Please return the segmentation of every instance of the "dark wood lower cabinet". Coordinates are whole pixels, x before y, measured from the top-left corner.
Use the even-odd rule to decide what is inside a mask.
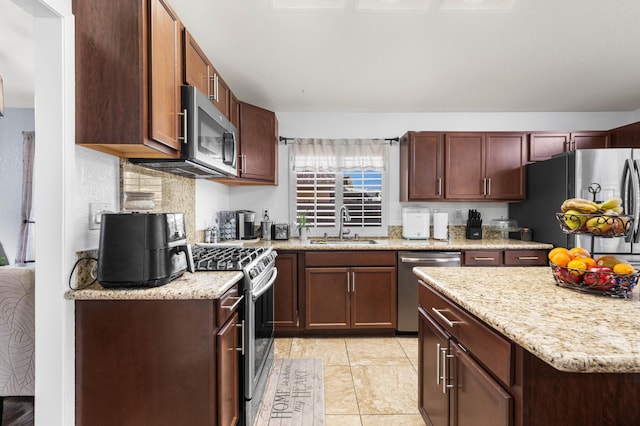
[[[277,279],[274,284],[274,318],[275,332],[277,335],[284,334],[288,332],[295,332],[301,330],[300,311],[298,285],[299,280],[298,273],[298,253],[289,253],[278,250],[278,255],[275,260],[278,273]]]
[[[419,335],[419,375],[420,379],[419,406],[425,421],[432,426],[464,425],[473,426],[483,425],[490,426],[508,426],[513,424],[512,408],[513,404],[511,395],[450,336],[437,325],[424,310],[420,308]]]
[[[333,251],[335,252],[306,253],[306,263],[304,285],[305,305],[304,326],[306,331],[321,330],[395,330],[397,321],[397,283],[395,261],[395,252]]]
[[[234,425],[238,423],[240,396],[239,387],[238,314],[223,308],[221,300],[79,300],[75,301],[76,313],[76,424],[93,426]],[[233,302],[226,300],[223,306],[232,306]],[[237,287],[231,294],[237,298]]]

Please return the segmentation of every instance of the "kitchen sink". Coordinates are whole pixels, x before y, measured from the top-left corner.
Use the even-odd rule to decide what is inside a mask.
[[[320,240],[310,240],[310,244],[335,245],[367,245],[378,244],[377,240],[363,239],[356,239],[334,240],[330,239],[326,240],[322,239]]]

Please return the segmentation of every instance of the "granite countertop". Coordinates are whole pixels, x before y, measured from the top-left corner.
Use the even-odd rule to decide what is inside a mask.
[[[229,272],[198,272],[194,273],[186,272],[179,278],[167,284],[158,287],[130,289],[106,289],[96,282],[84,290],[69,290],[65,292],[64,299],[79,300],[182,300],[205,299],[217,299],[243,278],[243,273],[239,270]]]
[[[408,240],[400,238],[360,237],[361,240],[375,240],[378,244],[368,244],[356,243],[352,244],[345,242],[338,244],[311,244],[311,241],[318,238],[312,238],[306,241],[302,241],[296,238],[282,241],[276,240],[255,242],[250,245],[259,245],[270,246],[275,249],[286,250],[436,250],[440,251],[459,250],[515,250],[552,249],[553,245],[545,243],[495,238],[491,239],[471,240],[463,238],[451,238],[445,241],[433,240]]]
[[[435,268],[419,267],[414,269],[415,274],[438,291],[522,347],[558,370],[572,372],[640,373],[640,341],[638,337],[638,325],[640,321],[640,301],[637,288],[630,299],[621,299],[582,293],[557,286],[548,267],[446,267]]]

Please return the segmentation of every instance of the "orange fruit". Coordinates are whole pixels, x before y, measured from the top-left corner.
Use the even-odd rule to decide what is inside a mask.
[[[590,257],[590,253],[586,249],[579,247],[575,247],[569,250],[569,252],[575,257]]]
[[[566,253],[559,251],[561,252],[557,252],[554,256],[550,258],[551,263],[552,263],[559,266],[567,266],[570,261],[572,261],[572,259],[568,253]]]
[[[593,266],[596,266],[596,262],[593,258],[589,257],[580,257],[582,258],[578,258],[585,263],[586,267],[586,269],[588,269]]]
[[[585,272],[586,268],[586,264],[580,259],[574,259],[569,262],[568,261],[567,268],[571,270],[569,271],[573,274],[581,275]]]
[[[548,253],[548,259],[551,260],[556,254],[561,253],[562,253],[570,257],[570,258],[574,257],[570,254],[569,250],[563,247],[557,247],[553,249]]]
[[[635,268],[631,265],[624,263],[617,263],[613,268],[613,272],[617,274],[626,275],[630,275],[635,273],[636,272]]]

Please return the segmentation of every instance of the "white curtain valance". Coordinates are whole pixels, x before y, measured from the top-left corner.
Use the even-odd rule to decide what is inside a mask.
[[[291,160],[292,170],[298,172],[334,172],[360,170],[369,170],[384,171],[388,154],[388,142],[380,139],[295,139],[291,147]]]

